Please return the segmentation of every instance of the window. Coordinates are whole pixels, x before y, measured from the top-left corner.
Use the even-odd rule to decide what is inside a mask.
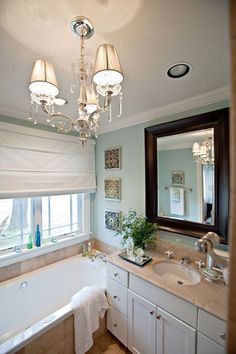
[[[0,252],[10,252],[13,250],[20,253],[22,249],[27,248],[27,244],[29,240],[29,235],[32,235],[33,243],[35,243],[34,240],[36,225],[39,224],[41,233],[41,244],[48,244],[56,242],[60,240],[84,233],[84,222],[81,216],[86,214],[85,207],[86,207],[85,198],[85,194],[79,194],[50,196],[30,198],[0,199]]]
[[[79,195],[62,195],[56,196],[42,197],[42,232],[44,243],[50,240],[54,242],[57,238],[57,236],[66,234],[77,231],[81,231],[81,198],[79,198]]]

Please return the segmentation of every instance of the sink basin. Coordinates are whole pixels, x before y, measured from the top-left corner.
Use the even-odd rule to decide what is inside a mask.
[[[198,283],[201,279],[201,278],[200,274],[196,271],[185,265],[168,261],[162,261],[153,265],[153,270],[156,274],[156,275],[164,280],[173,284],[186,285],[193,285]]]

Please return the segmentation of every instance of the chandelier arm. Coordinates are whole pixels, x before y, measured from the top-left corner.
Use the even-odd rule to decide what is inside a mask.
[[[57,113],[51,113],[50,116],[52,118],[58,117],[62,117],[63,119],[68,121],[70,125],[69,128],[65,129],[64,126],[65,125],[61,122],[58,123],[57,126],[54,125],[52,121],[51,120],[51,125],[56,127],[57,128],[59,132],[67,133],[71,131],[72,130],[74,125],[74,121],[71,117],[64,114],[60,112],[55,112]]]

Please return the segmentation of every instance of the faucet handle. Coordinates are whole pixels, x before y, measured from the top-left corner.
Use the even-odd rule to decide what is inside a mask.
[[[190,258],[187,256],[183,256],[182,258],[181,256],[180,263],[182,264],[186,264],[190,263]]]
[[[173,258],[173,251],[169,250],[167,250],[166,252],[165,250],[166,257],[169,259]]]
[[[198,269],[204,268],[205,267],[205,263],[202,261],[200,260],[195,262],[198,267]]]

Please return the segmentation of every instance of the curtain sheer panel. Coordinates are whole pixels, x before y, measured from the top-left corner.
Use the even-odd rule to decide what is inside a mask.
[[[95,165],[95,142],[89,141],[82,147],[77,137],[48,132],[41,130],[0,122],[0,198],[8,198],[28,196],[63,194],[86,192],[94,192],[96,188]]]

